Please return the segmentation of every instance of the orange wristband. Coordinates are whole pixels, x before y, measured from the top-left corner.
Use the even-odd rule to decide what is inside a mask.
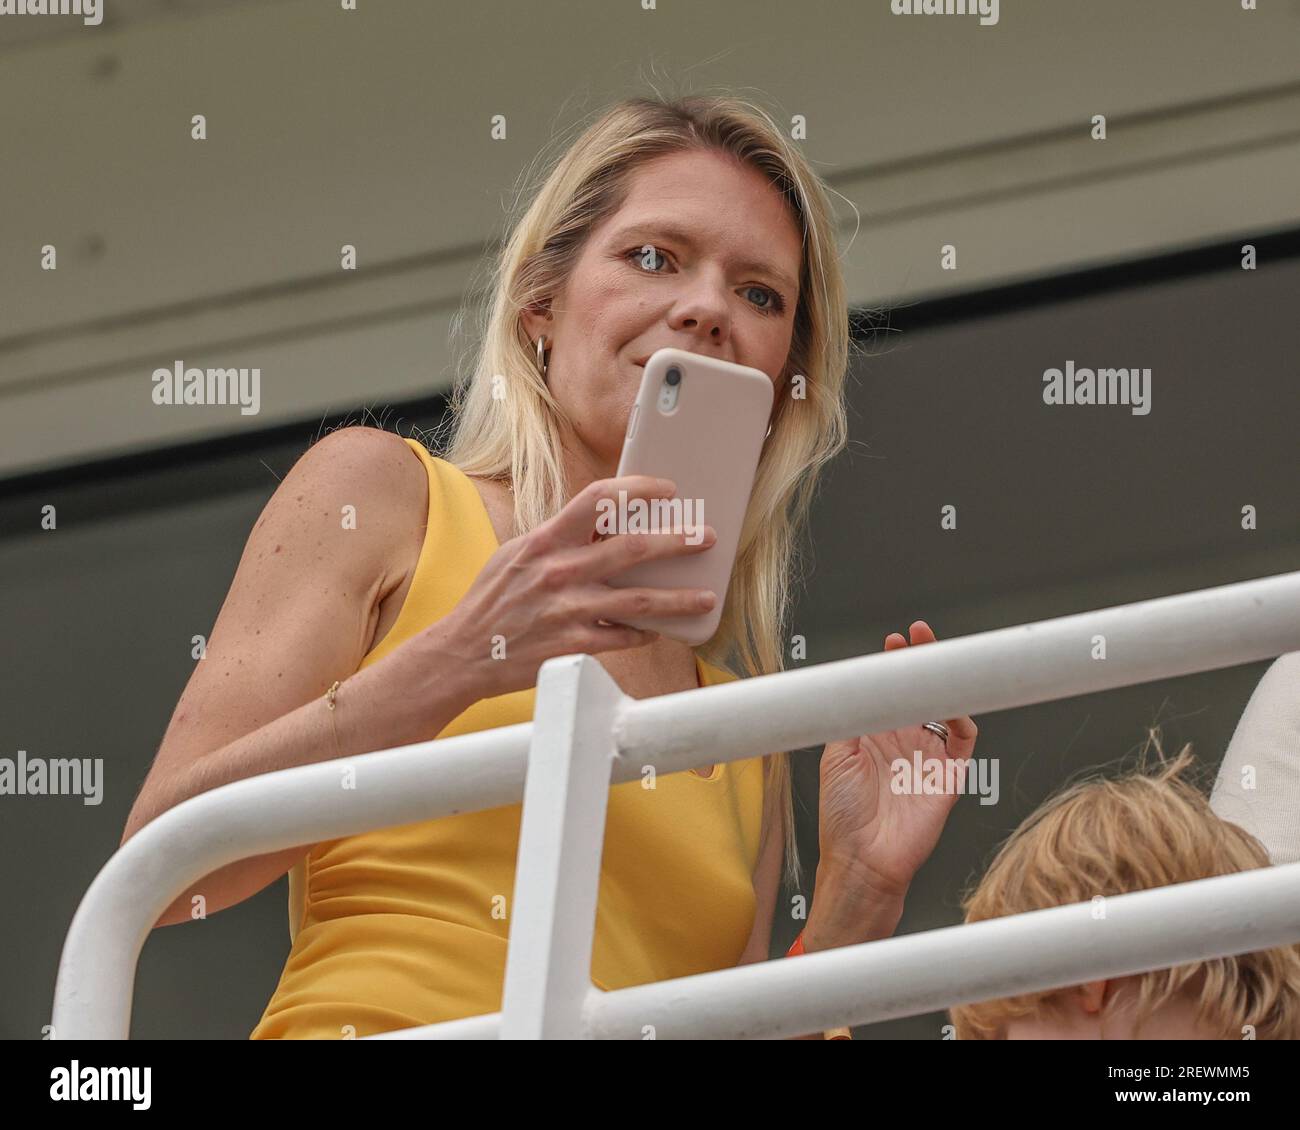
[[[852,1040],[851,1030],[846,1027],[823,1030],[823,1039],[829,1039]],[[802,929],[785,956],[790,957],[806,954],[803,943],[803,932]]]

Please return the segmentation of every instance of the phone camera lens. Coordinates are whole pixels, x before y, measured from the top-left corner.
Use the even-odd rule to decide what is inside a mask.
[[[666,375],[666,383],[671,386],[675,386],[679,384],[681,380],[681,374],[679,370],[675,368],[670,368]]]

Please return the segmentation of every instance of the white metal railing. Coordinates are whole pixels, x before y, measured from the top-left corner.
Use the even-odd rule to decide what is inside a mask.
[[[768,962],[608,992],[590,984],[591,947],[609,785],[640,777],[643,765],[668,774],[698,765],[701,750],[720,763],[940,718],[979,714],[1266,659],[1300,649],[1300,576],[1296,572],[642,700],[625,697],[597,661],[583,654],[552,659],[540,669],[533,722],[348,758],[356,788],[340,789],[340,762],[330,761],[249,778],[192,798],[147,825],[111,857],[88,889],[70,925],[56,981],[53,1023],[56,1038],[127,1038],[139,952],[158,917],[194,882],[239,858],[524,800],[502,1012],[395,1032],[372,1038],[774,1038],[932,1011],[970,1001],[1065,986],[1300,941],[1300,863],[1108,898],[1105,919],[1094,919],[1091,904],[1068,906],[810,954],[796,962]],[[1106,659],[1092,659],[1096,635],[1106,637]]]

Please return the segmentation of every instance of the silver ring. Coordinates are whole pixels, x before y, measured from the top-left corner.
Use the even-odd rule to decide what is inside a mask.
[[[947,726],[940,722],[934,721],[929,721],[922,724],[922,728],[936,734],[944,743],[946,748],[948,742],[950,732]]]

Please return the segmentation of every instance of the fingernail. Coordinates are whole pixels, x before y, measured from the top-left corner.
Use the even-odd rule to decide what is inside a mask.
[[[712,607],[716,601],[716,596],[712,591],[708,591],[699,595],[698,600],[699,607],[703,609],[708,609]]]

